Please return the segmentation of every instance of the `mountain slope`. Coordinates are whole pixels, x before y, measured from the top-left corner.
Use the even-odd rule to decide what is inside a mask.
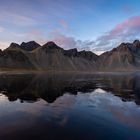
[[[77,49],[64,50],[64,49],[58,46],[53,42],[49,42],[45,44],[42,46],[37,45],[37,43],[33,41],[31,42],[23,43],[20,45],[19,45],[15,43],[11,43],[11,44],[8,48],[3,51],[1,51],[2,54],[0,58],[0,66],[3,70],[3,68],[14,69],[34,69],[44,71],[50,70],[59,71],[93,71],[98,69],[97,63],[96,62],[98,58],[98,56],[97,55],[93,53],[88,51],[89,52],[84,51],[78,52]]]
[[[120,44],[117,48],[115,48],[112,50],[108,52],[103,53],[100,57],[99,59],[100,63],[100,69],[111,70],[124,70],[129,69],[127,70],[139,69],[140,67],[140,42],[137,40],[136,40],[132,43],[124,43]]]
[[[8,48],[3,51],[0,50],[0,69],[3,70],[11,70],[26,69],[24,70],[28,69],[26,70],[31,69],[36,69],[34,65],[31,63],[29,59],[24,52],[20,47],[19,45],[15,43],[11,43],[11,44]]]
[[[31,41],[26,43],[23,43],[20,45],[13,43],[6,49],[4,51],[0,50],[0,69],[3,70],[7,69],[10,70],[24,69],[25,70],[32,69],[30,70],[49,71],[80,71],[84,72],[91,71],[89,72],[96,71],[121,71],[136,70],[140,70],[140,40],[136,40],[132,43],[123,43],[118,46],[110,51],[106,52],[99,56],[98,56],[92,52],[83,50],[84,51],[78,51],[76,48],[68,50],[65,50],[57,45],[53,42],[49,42],[41,46],[37,43],[35,41]]]
[[[74,49],[70,50],[65,50],[56,45],[54,42],[48,42],[48,43],[42,46],[42,47],[35,50],[33,52],[29,57],[32,62],[37,64],[38,68],[40,68],[44,70],[48,70],[65,71],[83,71],[81,70],[88,71],[92,71],[96,69],[97,69],[96,62],[95,62],[96,60],[95,59],[91,59],[89,62],[89,58],[93,56],[92,55],[97,59],[98,57],[98,56],[92,53],[91,55],[89,52],[78,52],[78,51]]]

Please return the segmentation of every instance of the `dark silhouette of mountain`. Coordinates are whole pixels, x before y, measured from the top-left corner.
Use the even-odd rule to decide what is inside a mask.
[[[41,47],[44,49],[46,48],[48,50],[54,50],[52,49],[59,50],[64,50],[62,48],[58,46],[52,41],[48,42]]]
[[[132,43],[123,43],[118,46],[110,51],[106,52],[99,56],[98,56],[92,52],[83,50],[84,51],[78,51],[76,48],[68,50],[65,50],[57,45],[53,42],[51,41],[41,46],[37,43],[34,41],[32,41],[19,45],[15,43],[11,43],[11,45],[6,49],[4,51],[0,50],[0,69],[2,70],[9,69],[7,70],[25,69],[23,70],[29,69],[33,70],[50,71],[54,70],[55,71],[80,71],[85,72],[90,71],[88,72],[97,71],[116,71],[135,70],[139,70],[140,68],[140,40],[136,40]]]
[[[26,43],[24,42],[20,45],[20,49],[21,47],[22,49],[27,51],[31,51],[39,47],[41,47],[39,44],[34,41],[31,41]]]

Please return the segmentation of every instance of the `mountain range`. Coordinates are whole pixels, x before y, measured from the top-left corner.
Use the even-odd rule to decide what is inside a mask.
[[[75,48],[73,49],[65,50],[57,45],[53,42],[48,42],[42,46],[35,42],[36,41],[31,41],[26,43],[24,42],[20,45],[15,43],[11,43],[9,47],[4,50],[0,50],[0,70],[27,70],[48,71],[79,71],[83,72],[94,71],[133,71],[140,70],[140,40],[136,40],[132,43],[122,43],[117,47],[100,55],[99,56],[92,52],[83,50],[84,51],[79,51]]]

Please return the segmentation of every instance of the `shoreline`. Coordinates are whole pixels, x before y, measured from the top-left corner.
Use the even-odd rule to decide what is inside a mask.
[[[0,74],[129,74],[136,73],[140,73],[140,70],[120,70],[116,71],[118,70],[114,71],[59,71],[47,70],[49,71],[45,70],[0,70]]]

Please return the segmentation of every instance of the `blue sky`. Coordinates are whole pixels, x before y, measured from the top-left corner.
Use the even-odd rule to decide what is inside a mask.
[[[139,4],[140,6],[140,1],[128,0],[4,0],[0,0],[0,48],[3,49],[6,47],[8,47],[11,42],[15,42],[20,43],[24,41],[26,42],[32,40],[34,40],[42,44],[50,40],[54,41],[59,45],[65,48],[65,49],[78,47],[79,50],[84,49],[90,50],[99,53],[109,50],[114,47],[120,44],[118,43],[132,41],[140,38],[140,11]]]

